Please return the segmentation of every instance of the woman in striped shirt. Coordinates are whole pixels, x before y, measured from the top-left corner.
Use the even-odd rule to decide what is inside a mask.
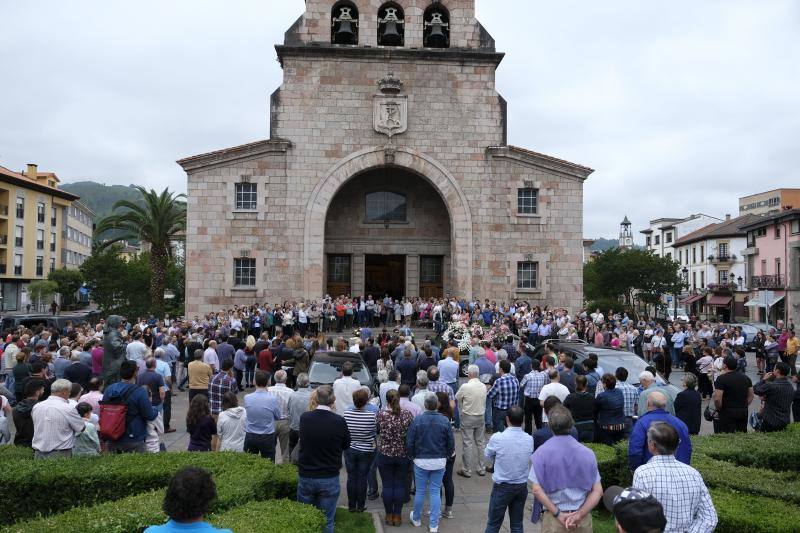
[[[351,439],[350,448],[345,451],[345,465],[348,476],[347,481],[348,508],[352,512],[363,512],[366,507],[366,499],[368,474],[374,458],[375,452],[376,420],[377,408],[369,404],[369,390],[363,387],[352,393],[354,406],[345,412],[344,417],[347,424]]]

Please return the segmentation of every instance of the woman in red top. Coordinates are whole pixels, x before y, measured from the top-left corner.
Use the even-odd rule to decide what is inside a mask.
[[[257,360],[258,366],[261,371],[265,372],[271,376],[273,369],[274,360],[272,352],[269,347],[266,347],[258,353]]]

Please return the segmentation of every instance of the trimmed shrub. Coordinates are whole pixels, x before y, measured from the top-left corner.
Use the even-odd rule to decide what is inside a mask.
[[[235,472],[258,472],[260,486],[245,485],[240,489],[246,492],[252,490],[265,495],[263,499],[293,496],[296,489],[296,470],[291,466],[276,465],[255,455],[229,452],[217,453],[182,453],[105,455],[93,458],[74,458],[53,460],[46,463],[30,460],[3,461],[4,468],[0,470],[0,485],[10,494],[15,494],[15,504],[0,508],[0,523],[11,523],[36,516],[57,514],[73,507],[87,506],[106,501],[116,500],[165,486],[174,472],[187,465],[203,467],[216,474]],[[62,494],[66,497],[41,498],[41,494]]]
[[[33,448],[15,446],[13,445],[4,445],[0,447],[0,462],[3,462],[21,460],[33,459],[34,453]]]
[[[326,521],[322,512],[315,507],[283,499],[281,500],[257,501],[239,506],[219,514],[212,515],[208,520],[217,527],[226,528],[238,533],[318,533],[324,529]]]
[[[715,532],[720,533],[797,533],[800,522],[800,511],[796,506],[771,498],[716,489],[710,490],[719,519]]]
[[[161,510],[165,489],[145,492],[113,501],[107,501],[93,506],[75,507],[63,513],[17,523],[2,529],[0,533],[26,533],[31,531],[53,533],[135,533],[150,525],[163,523],[168,519]],[[253,455],[260,467],[256,468],[247,461],[236,465],[235,456],[245,455],[228,453],[222,458],[217,455],[215,482],[217,486],[218,497],[211,511],[221,512],[248,502],[288,496],[285,492],[287,484],[291,478],[293,467],[277,465]],[[196,454],[183,454],[185,458],[211,454]],[[279,479],[279,483],[273,483],[273,478]],[[196,465],[208,468],[208,464]],[[208,463],[201,459],[198,463]],[[162,455],[179,455],[175,454],[157,454]]]
[[[615,449],[608,445],[590,443],[592,444],[586,444],[595,454],[597,461],[602,483],[605,489],[609,486],[618,484],[619,474],[619,466]]]
[[[800,504],[800,481],[794,473],[780,472],[758,468],[739,466],[729,462],[721,461],[706,456],[700,455],[693,458],[692,466],[700,472],[706,484],[710,488],[728,489],[737,492],[759,495]]]
[[[740,465],[766,469],[770,470],[795,472],[800,471],[800,448],[797,444],[800,431],[795,423],[788,431],[769,433],[748,433],[726,434],[698,437],[693,437],[694,455],[702,454],[722,461],[726,461]]]

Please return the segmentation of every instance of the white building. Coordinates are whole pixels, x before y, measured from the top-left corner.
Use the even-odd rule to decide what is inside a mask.
[[[656,256],[677,259],[677,255],[674,245],[677,240],[684,236],[710,224],[722,222],[722,219],[703,214],[696,214],[683,218],[660,218],[650,221],[650,227],[640,232],[645,235],[645,249],[652,251]]]
[[[732,219],[727,215],[725,221],[707,225],[677,239],[673,244],[674,259],[679,263],[681,273],[688,286],[688,292],[682,300],[686,307],[692,309],[697,315],[721,317],[726,320],[745,315],[744,298],[737,296],[746,294],[748,274],[744,252],[747,247],[747,234],[739,228],[759,218],[755,215],[746,215]]]

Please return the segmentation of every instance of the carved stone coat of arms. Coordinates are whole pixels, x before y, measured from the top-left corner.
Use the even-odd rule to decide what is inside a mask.
[[[377,132],[384,134],[390,137],[403,133],[407,130],[407,124],[408,104],[406,95],[397,95],[387,96],[381,95],[375,97],[374,108],[374,127]]]

